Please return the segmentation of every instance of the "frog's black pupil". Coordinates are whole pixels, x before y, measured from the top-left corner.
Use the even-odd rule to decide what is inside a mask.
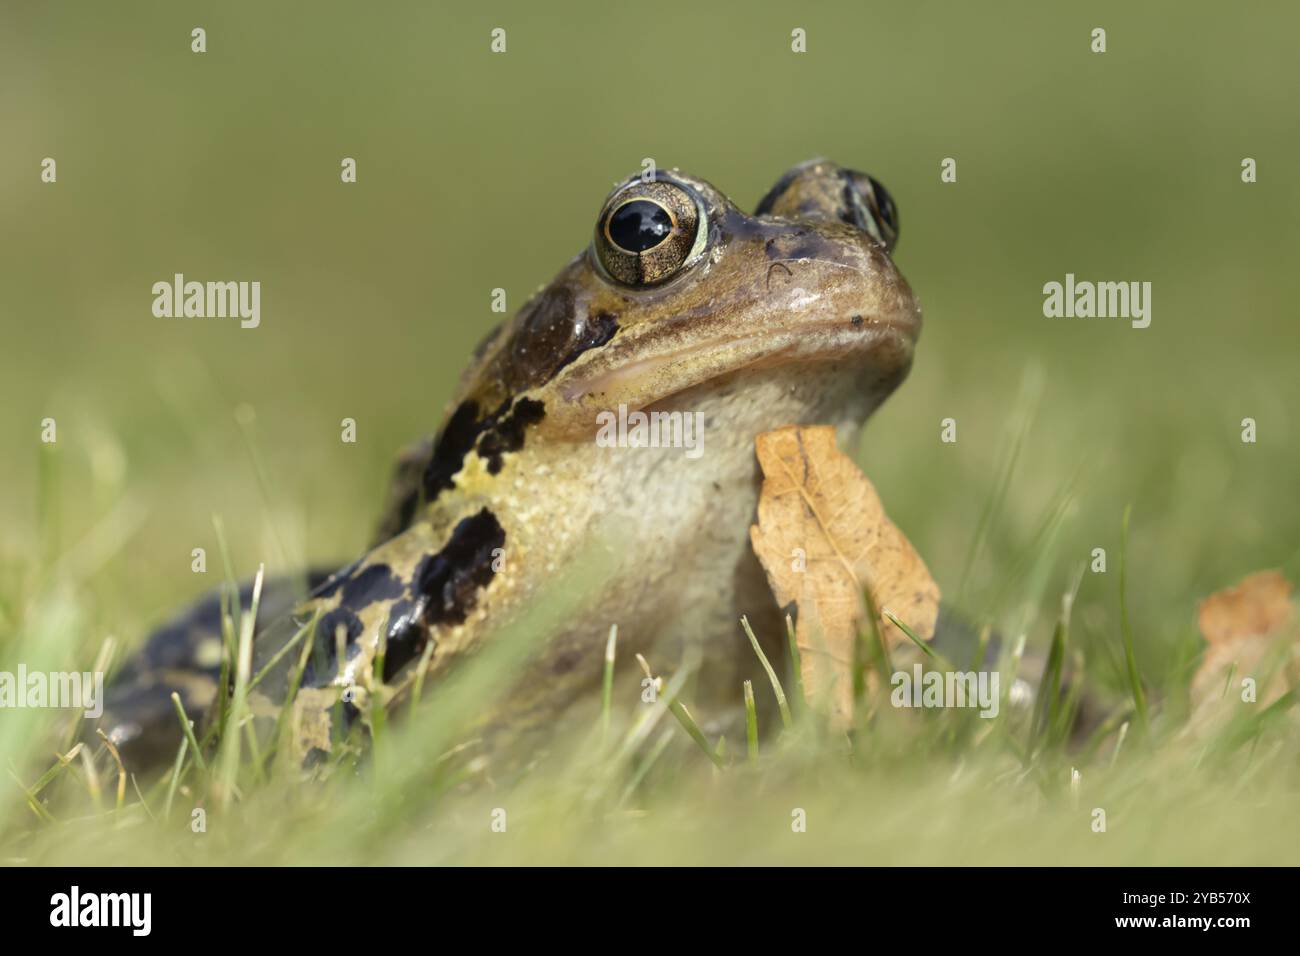
[[[656,203],[645,200],[634,200],[619,207],[611,216],[608,227],[609,236],[619,248],[638,254],[655,247],[668,237],[672,230],[672,221],[668,212]]]

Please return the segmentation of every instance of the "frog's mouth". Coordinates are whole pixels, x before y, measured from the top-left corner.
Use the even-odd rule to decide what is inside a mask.
[[[818,341],[812,344],[795,332],[723,338],[653,355],[587,376],[576,375],[562,387],[562,396],[570,403],[610,395],[647,395],[643,403],[647,404],[742,369],[803,361],[828,361],[866,354],[888,360],[877,363],[892,370],[909,363],[914,346],[911,335],[890,323],[857,315],[846,321],[852,330],[829,334],[823,329],[818,329]],[[677,384],[672,389],[654,388],[655,383],[665,384],[670,381]]]
[[[831,363],[846,365],[871,383],[901,381],[910,367],[920,323],[920,312],[908,297],[903,308],[872,312],[848,312],[829,322],[824,314],[787,319],[754,333],[739,335],[720,330],[718,335],[695,339],[688,344],[675,343],[666,334],[662,343],[655,342],[656,334],[652,329],[624,348],[646,353],[641,358],[619,361],[617,353],[601,356],[604,360],[573,368],[559,390],[575,420],[587,417],[592,409],[625,403],[629,409],[638,409],[744,369],[806,364],[813,367]],[[786,315],[801,315],[796,309]]]

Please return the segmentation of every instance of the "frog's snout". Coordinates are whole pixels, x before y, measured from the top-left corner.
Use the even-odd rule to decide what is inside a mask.
[[[755,209],[755,216],[775,216],[783,218],[847,223],[865,232],[891,253],[897,243],[899,232],[898,210],[891,196],[880,182],[868,174],[846,168],[826,160],[810,160],[784,173]]]

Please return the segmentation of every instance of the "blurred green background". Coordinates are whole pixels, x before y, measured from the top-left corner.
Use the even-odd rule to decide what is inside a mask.
[[[1297,568],[1297,240],[1296,10],[1201,3],[977,4],[651,4],[31,3],[7,0],[0,12],[0,322],[0,436],[0,570],[11,603],[47,557],[80,552],[78,596],[91,609],[87,649],[110,633],[132,642],[168,610],[218,579],[212,514],[223,516],[238,571],[354,558],[376,520],[392,455],[404,442],[433,430],[472,346],[494,322],[489,290],[505,287],[512,310],[585,244],[606,189],[649,157],[707,178],[748,209],[789,165],[820,154],[871,173],[888,185],[902,212],[898,262],[924,304],[926,324],[912,378],[871,422],[858,457],[950,595],[1019,421],[1033,415],[1006,500],[970,573],[971,604],[1040,600],[1047,607],[1094,546],[1110,550],[1111,573],[1085,577],[1079,607],[1084,629],[1113,637],[1119,517],[1133,504],[1129,585],[1140,657],[1149,673],[1185,665],[1195,599],[1262,566]],[[1046,320],[1041,287],[1070,271],[1082,279],[1152,281],[1153,323],[1140,332],[1121,320]],[[261,280],[262,324],[153,318],[151,285],[178,271],[195,280]],[[1071,489],[1074,497],[1043,588],[1023,587],[1026,554],[1045,515]],[[39,421],[49,415],[60,429],[41,495]],[[208,548],[211,571],[200,581],[190,572],[191,548]],[[958,418],[959,443],[940,444],[939,421]],[[339,442],[341,418],[357,419],[359,443]],[[340,184],[342,157],[358,160],[358,183]],[[491,28],[507,29],[508,53],[489,52]],[[250,443],[235,420],[241,406],[256,413]],[[1239,441],[1244,416],[1258,419],[1258,444]],[[958,159],[958,183],[940,183],[942,158]],[[58,184],[41,184],[40,161],[57,159]],[[1089,32],[1108,30],[1108,53],[1091,54]],[[1240,161],[1258,160],[1259,183],[1241,183]],[[790,52],[792,28],[807,30],[808,53]],[[207,53],[189,51],[194,26],[207,29]]]

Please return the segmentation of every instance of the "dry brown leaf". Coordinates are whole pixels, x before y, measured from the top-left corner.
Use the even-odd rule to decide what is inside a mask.
[[[1297,662],[1300,658],[1300,645],[1283,652],[1291,656],[1272,676],[1256,672],[1279,640],[1294,640],[1298,635],[1293,631],[1288,635],[1293,616],[1292,585],[1279,571],[1269,570],[1249,575],[1236,585],[1212,594],[1198,605],[1198,626],[1208,645],[1202,664],[1193,678],[1190,694],[1193,707],[1203,711],[1221,700],[1238,701],[1240,696],[1224,690],[1229,673],[1268,682],[1258,689],[1258,702],[1265,705],[1275,700],[1297,681]]]
[[[852,714],[852,670],[854,640],[867,619],[864,589],[869,588],[880,617],[881,633],[892,646],[909,639],[882,615],[888,609],[924,640],[932,638],[938,613],[939,589],[910,542],[888,518],[872,483],[836,445],[834,428],[827,426],[789,426],[757,436],[756,451],[764,476],[758,508],[758,523],[750,528],[751,541],[779,605],[783,607],[794,601],[798,609],[796,633],[806,694],[826,708],[834,725],[845,726]]]
[[[1219,591],[1202,601],[1198,607],[1198,624],[1204,639],[1212,645],[1219,645],[1231,641],[1270,634],[1288,621],[1292,613],[1291,596],[1293,586],[1279,571],[1269,570],[1251,574],[1235,586]]]

